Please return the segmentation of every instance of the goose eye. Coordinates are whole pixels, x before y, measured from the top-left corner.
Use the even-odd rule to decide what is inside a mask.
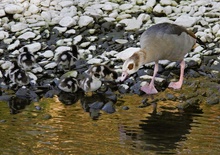
[[[131,70],[133,69],[134,65],[133,63],[132,63],[128,65],[128,69]]]

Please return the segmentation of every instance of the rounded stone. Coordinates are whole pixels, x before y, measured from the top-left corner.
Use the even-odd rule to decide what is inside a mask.
[[[81,16],[79,19],[78,23],[80,27],[83,27],[89,25],[89,24],[94,22],[93,18],[88,16]]]
[[[71,17],[69,16],[65,16],[67,17],[62,18],[59,23],[60,26],[66,27],[70,27],[74,25],[76,25],[76,21]]]
[[[23,7],[22,7],[18,5],[13,4],[9,4],[5,6],[5,12],[9,14],[14,14],[18,13],[18,14],[22,12],[24,10]]]

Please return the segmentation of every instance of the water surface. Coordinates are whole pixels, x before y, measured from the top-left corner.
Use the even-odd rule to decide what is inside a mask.
[[[160,154],[218,154],[220,150],[220,104],[209,106],[203,103],[198,106],[192,106],[184,111],[180,111],[176,108],[177,102],[173,101],[159,101],[155,112],[155,105],[151,105],[144,107],[140,107],[143,97],[135,95],[125,95],[119,99],[116,105],[116,112],[112,114],[108,114],[104,112],[100,111],[100,115],[98,119],[94,120],[91,118],[89,113],[84,111],[80,102],[68,106],[63,104],[55,97],[52,99],[41,99],[39,103],[33,103],[27,106],[24,110],[19,113],[14,115],[10,114],[8,106],[6,102],[0,102],[0,151],[2,155],[13,154],[78,154]],[[129,106],[129,110],[122,110],[123,105]],[[40,111],[35,108],[36,105],[42,106]],[[52,116],[50,119],[46,118],[48,114]]]

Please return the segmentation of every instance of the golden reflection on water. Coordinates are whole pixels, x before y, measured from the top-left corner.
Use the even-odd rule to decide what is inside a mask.
[[[144,108],[139,108],[144,97],[133,95],[126,95],[121,99],[124,105],[128,106],[129,110],[122,110],[122,105],[116,105],[116,113],[110,114],[102,112],[98,120],[92,120],[89,113],[85,112],[79,102],[69,106],[63,104],[55,97],[52,99],[43,99],[38,103],[31,104],[22,112],[15,115],[10,115],[7,104],[2,102],[0,104],[1,119],[7,122],[0,122],[0,134],[2,138],[0,140],[0,152],[4,154],[82,154],[142,154],[172,153],[175,154],[217,154],[220,150],[220,108],[219,104],[211,107],[201,104],[200,108],[203,111],[198,113],[194,112],[182,114],[175,108],[178,103],[174,101],[158,101],[157,114],[153,115],[153,107],[149,106]],[[39,104],[43,109],[39,112],[33,107]],[[44,119],[45,114],[49,114],[53,117],[47,120]]]

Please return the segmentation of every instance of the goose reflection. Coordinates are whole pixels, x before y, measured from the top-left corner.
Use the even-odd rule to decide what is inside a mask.
[[[165,109],[162,110],[160,114],[156,113],[155,108],[153,111],[147,118],[143,120],[142,119],[140,124],[139,125],[139,129],[129,128],[129,126],[123,126],[123,125],[119,127],[121,140],[122,143],[130,143],[135,150],[137,149],[147,151],[154,151],[158,153],[170,153],[169,151],[176,149],[178,146],[178,142],[183,141],[187,139],[186,135],[190,133],[191,128],[191,124],[193,121],[194,117],[198,117],[199,115],[197,114],[203,114],[202,110],[198,107],[190,107],[187,109],[183,111],[185,112],[171,112]]]

